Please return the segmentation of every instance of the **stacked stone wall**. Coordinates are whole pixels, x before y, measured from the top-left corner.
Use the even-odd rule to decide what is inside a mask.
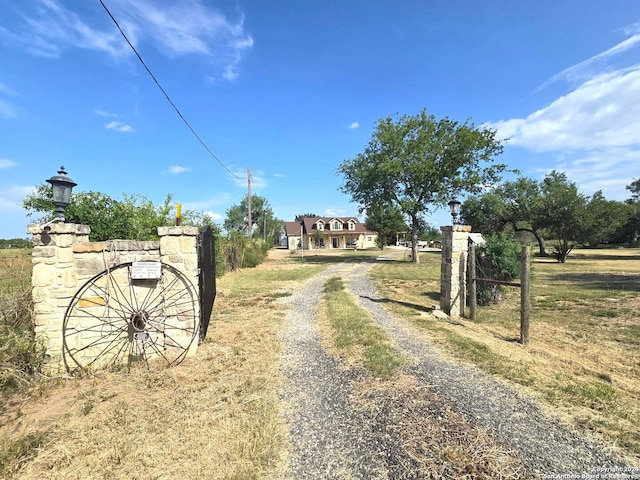
[[[181,271],[197,289],[198,281],[197,227],[159,227],[160,241],[113,240],[102,242],[89,242],[90,226],[55,222],[46,227],[39,225],[30,225],[27,232],[33,235],[34,246],[32,256],[33,271],[32,278],[32,292],[36,338],[45,345],[47,356],[47,370],[52,373],[63,369],[62,353],[63,347],[63,334],[62,329],[65,313],[75,293],[88,281],[100,273],[119,264],[138,261],[160,261],[171,265]]]

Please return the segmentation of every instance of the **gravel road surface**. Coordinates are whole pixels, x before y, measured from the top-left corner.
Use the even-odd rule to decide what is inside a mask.
[[[411,405],[421,406],[418,419],[433,415],[441,419],[444,411],[460,417],[470,425],[485,432],[496,442],[497,448],[516,459],[511,474],[500,473],[502,478],[559,478],[558,474],[589,475],[625,467],[624,463],[602,446],[571,430],[542,411],[532,400],[499,382],[475,368],[455,363],[442,357],[436,349],[407,323],[388,314],[380,302],[383,298],[376,290],[366,274],[373,262],[336,264],[307,282],[290,297],[284,299],[289,308],[283,341],[282,372],[285,379],[281,394],[290,441],[287,479],[359,479],[454,478],[465,476],[444,463],[433,470],[418,460],[397,425],[411,413]],[[356,386],[375,380],[364,371],[345,365],[325,351],[316,321],[318,306],[326,280],[333,276],[341,276],[362,307],[368,310],[377,324],[384,329],[410,361],[404,370],[425,393],[420,402],[395,399],[364,408]],[[466,472],[467,478],[493,478],[491,472]],[[411,430],[419,433],[421,425],[417,424]]]

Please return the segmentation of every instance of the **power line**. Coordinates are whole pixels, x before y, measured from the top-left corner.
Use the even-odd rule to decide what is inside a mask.
[[[147,72],[181,119],[195,137],[210,155],[229,173],[233,176],[239,179],[244,179],[233,172],[216,157],[216,156],[200,137],[183,115],[154,75],[144,61],[134,46],[130,41],[122,29],[117,21],[103,1],[104,0],[99,0],[102,6],[112,20],[123,37],[135,54]]]

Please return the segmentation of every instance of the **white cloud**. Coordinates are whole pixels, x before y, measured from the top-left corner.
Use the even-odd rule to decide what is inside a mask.
[[[122,122],[117,121],[113,121],[106,124],[105,123],[105,128],[107,129],[114,130],[120,132],[131,132],[135,129],[129,125]]]
[[[33,55],[51,58],[59,57],[66,50],[72,47],[105,52],[114,57],[119,57],[130,53],[128,47],[117,30],[111,28],[107,31],[103,31],[97,28],[93,28],[82,20],[77,14],[67,9],[55,0],[39,0],[32,15],[22,13],[24,21],[19,31],[10,31],[5,28],[0,31],[0,35],[18,44],[22,45]],[[20,6],[25,7],[25,3]]]
[[[492,128],[497,129],[500,138],[509,138],[510,145],[519,145],[536,152],[566,150],[577,150],[635,145],[640,143],[640,65],[633,68],[602,74],[584,83],[574,90],[525,118],[516,118],[489,124]]]
[[[205,55],[219,71],[218,76],[231,81],[237,77],[237,66],[241,59],[244,51],[253,46],[253,38],[244,31],[244,18],[241,14],[235,21],[201,0],[176,0],[165,2],[146,0],[110,0],[109,5],[110,10],[129,39],[136,47],[153,46],[162,54],[171,57],[187,55]],[[106,28],[104,20],[97,24],[92,24],[69,9],[57,0],[40,0],[20,3],[21,15],[24,21],[12,30],[0,26],[0,37],[23,47],[32,54],[50,58],[60,57],[68,50],[77,48],[103,52],[114,58],[130,57],[133,53],[115,26],[110,21]],[[99,19],[103,20],[106,13],[102,12]]]
[[[232,81],[236,79],[239,75],[235,70],[233,65],[228,65],[224,67],[222,77],[227,80]]]
[[[252,181],[251,184],[253,189],[259,190],[268,186],[268,182],[263,171],[251,171],[251,177]],[[234,183],[238,186],[245,188],[247,187],[247,171],[244,169],[235,168],[231,168],[231,170],[235,176],[232,179]],[[254,192],[256,194],[260,194],[258,193]]]
[[[622,54],[640,45],[640,23],[628,27],[625,31],[630,37],[608,49],[553,76],[545,85],[560,80],[579,82],[571,90],[542,108],[522,118],[513,118],[486,125],[497,130],[499,138],[509,138],[508,145],[521,147],[535,153],[552,153],[555,159],[547,162],[548,156],[540,156],[541,161],[532,170],[543,175],[553,169],[565,172],[570,180],[576,182],[584,193],[591,194],[600,189],[608,199],[625,200],[629,195],[625,188],[639,172],[640,156],[640,64],[634,63],[637,59]],[[618,68],[611,68],[614,60]]]
[[[569,156],[565,156],[552,168],[566,173],[568,178],[579,185],[583,193],[590,195],[599,190],[603,191],[607,199],[621,201],[629,198],[630,194],[625,188],[638,176],[638,168],[634,166],[640,165],[640,149],[621,147],[619,148],[607,148],[588,151]],[[544,173],[548,173],[551,169],[545,169]]]
[[[33,186],[10,186],[0,189],[0,211],[5,212],[15,212],[23,210],[22,205],[23,199],[30,193],[35,190]]]
[[[15,109],[11,104],[4,100],[0,98],[0,117],[11,119],[17,117]],[[13,90],[9,87],[1,83],[0,84],[0,95],[9,96],[16,96],[19,94]]]
[[[9,118],[7,119],[16,118],[16,114],[15,109],[13,106],[6,102],[2,100],[0,100],[0,117]]]
[[[326,208],[324,212],[323,216],[328,217],[338,217],[347,215],[347,211],[343,209],[330,208]]]
[[[593,70],[597,63],[608,59],[608,58],[626,51],[632,48],[640,43],[640,33],[630,37],[611,48],[575,65],[571,66],[550,78],[541,88],[554,82],[560,80],[566,80],[571,82],[584,80],[599,74],[599,69]]]
[[[17,164],[12,160],[4,158],[0,158],[0,169],[5,169],[14,167]]]
[[[8,95],[12,96],[16,96],[19,94],[18,93],[6,85],[1,83],[0,84],[0,94]]]
[[[94,112],[96,115],[104,117],[116,117],[119,115],[103,110],[99,109],[95,109]]]
[[[357,121],[352,123],[347,127],[350,129],[356,129],[360,127],[359,122],[358,123]]]
[[[209,213],[214,219],[223,218],[218,214],[214,213],[211,209],[218,206],[223,205],[229,202],[230,198],[228,194],[224,193],[201,200],[190,202],[183,202],[183,209],[188,210],[192,210],[205,213]]]
[[[287,176],[284,174],[276,173],[272,175],[275,177],[282,178],[284,178]]]
[[[168,170],[168,173],[175,174],[180,174],[191,170],[191,168],[180,166],[175,165],[171,165]]]

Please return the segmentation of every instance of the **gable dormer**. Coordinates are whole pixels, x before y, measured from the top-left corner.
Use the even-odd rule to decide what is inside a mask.
[[[343,225],[342,221],[338,218],[335,218],[330,221],[330,230],[333,231],[339,231],[343,229]]]
[[[351,219],[347,222],[347,227],[349,231],[355,231],[356,227],[356,223],[355,220]]]
[[[325,229],[324,227],[325,227],[324,221],[319,219],[316,224],[316,229],[321,231]]]

